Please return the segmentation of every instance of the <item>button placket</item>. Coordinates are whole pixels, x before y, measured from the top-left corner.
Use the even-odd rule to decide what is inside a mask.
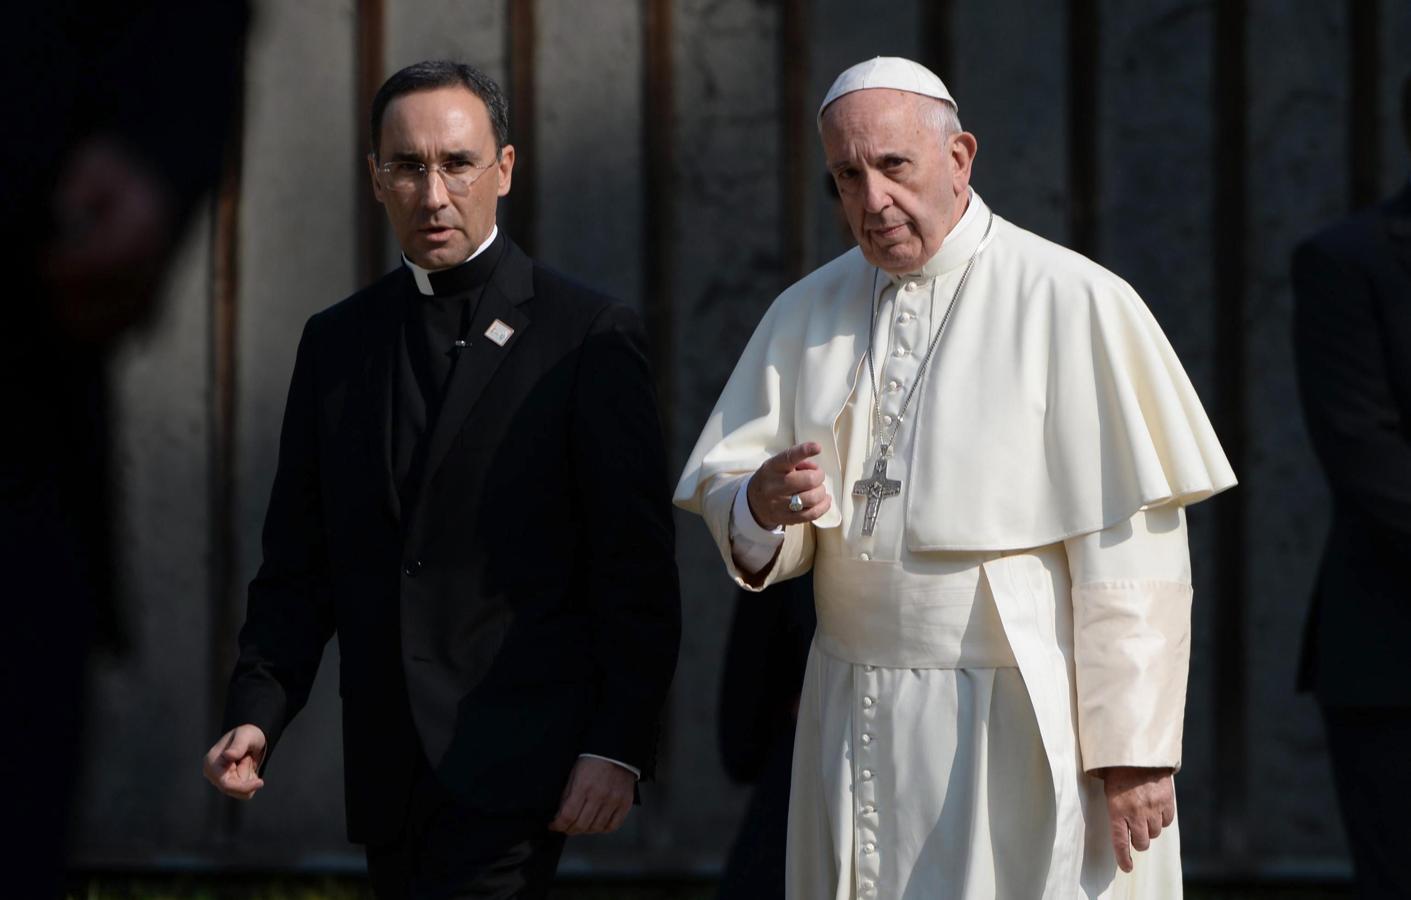
[[[854,833],[855,869],[859,891],[862,896],[875,896],[877,882],[880,875],[880,854],[882,850],[879,829],[880,823],[877,812],[877,787],[880,757],[876,751],[883,709],[880,701],[882,673],[874,665],[854,666],[854,679],[856,699],[854,721],[854,786],[855,824]]]

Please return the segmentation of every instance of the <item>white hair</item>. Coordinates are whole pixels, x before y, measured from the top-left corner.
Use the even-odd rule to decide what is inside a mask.
[[[929,125],[935,129],[942,140],[962,132],[962,127],[958,115],[957,109],[951,103],[935,98],[922,98],[918,110],[918,115],[923,124]]]
[[[952,103],[936,98],[914,95],[917,102],[918,115],[923,125],[933,127],[942,141],[963,131],[956,107]],[[823,130],[823,124],[828,111],[832,108],[831,104],[818,117],[817,126],[821,136]]]

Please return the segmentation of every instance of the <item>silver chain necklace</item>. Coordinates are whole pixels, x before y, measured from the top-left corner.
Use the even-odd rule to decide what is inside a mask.
[[[900,495],[901,481],[887,478],[887,465],[898,433],[910,404],[932,359],[958,300],[962,294],[979,253],[991,231],[994,215],[991,210],[984,234],[968,261],[939,325],[929,344],[912,384],[904,398],[888,434],[881,420],[879,382],[875,372],[874,351],[879,302],[876,286],[881,270],[875,268],[872,289],[872,306],[866,355],[873,403],[869,420],[870,436],[875,435],[877,440],[877,454],[871,477],[857,481],[851,493],[867,499],[862,532],[864,536],[872,536],[882,499]],[[932,281],[932,306],[936,283]]]

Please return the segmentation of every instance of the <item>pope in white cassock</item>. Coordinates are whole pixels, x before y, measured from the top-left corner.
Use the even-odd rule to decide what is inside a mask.
[[[1130,286],[1098,265],[999,218],[968,185],[977,141],[959,126],[954,101],[936,75],[907,59],[878,58],[847,69],[834,83],[818,113],[825,154],[858,246],[789,288],[773,303],[743,353],[686,466],[674,500],[705,518],[733,578],[753,590],[813,569],[818,623],[799,705],[788,834],[787,895],[798,900],[861,898],[1175,898],[1182,892],[1173,774],[1180,768],[1192,591],[1184,508],[1236,483],[1188,378],[1154,319]]]

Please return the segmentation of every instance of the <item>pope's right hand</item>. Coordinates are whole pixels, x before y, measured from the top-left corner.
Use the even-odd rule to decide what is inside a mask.
[[[830,509],[832,502],[823,485],[823,473],[811,459],[823,450],[817,442],[806,442],[789,448],[766,461],[751,477],[746,491],[750,510],[759,525],[771,530],[780,526],[812,522]],[[795,494],[803,504],[800,510],[791,512],[789,504]]]
[[[219,790],[228,796],[242,800],[251,799],[257,790],[265,785],[258,773],[266,752],[266,736],[260,728],[249,723],[232,729],[220,738],[205,756],[203,768],[205,777]]]

